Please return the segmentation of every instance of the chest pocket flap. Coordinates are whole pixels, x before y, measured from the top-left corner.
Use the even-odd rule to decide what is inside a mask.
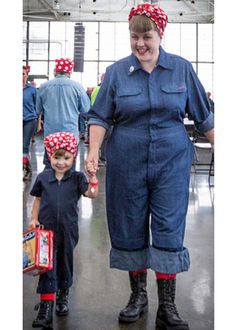
[[[161,86],[161,90],[166,93],[181,93],[186,92],[187,89],[185,83],[183,83],[179,82],[181,83],[163,85]]]
[[[142,88],[140,87],[126,87],[128,88],[120,87],[122,88],[118,88],[117,93],[118,96],[121,97],[134,96],[138,95],[142,93]]]

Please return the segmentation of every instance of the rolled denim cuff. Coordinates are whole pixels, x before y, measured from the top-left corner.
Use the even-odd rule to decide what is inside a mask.
[[[112,248],[110,252],[110,268],[116,268],[121,270],[132,271],[137,271],[137,270],[150,268],[149,251],[149,249],[145,249],[136,251],[128,251],[120,250],[113,248]]]
[[[188,271],[190,264],[190,260],[189,253],[187,248],[184,248],[182,251],[172,252],[160,250],[156,248],[152,247],[150,247],[150,268],[156,272],[164,273],[165,274],[174,274],[186,271]]]
[[[214,128],[214,115],[211,111],[210,113],[206,120],[205,119],[202,123],[198,124],[200,123],[195,123],[196,127],[198,131],[203,133],[209,131]]]
[[[107,130],[109,129],[109,124],[102,120],[97,118],[90,118],[88,122],[88,125],[97,125],[101,126]]]

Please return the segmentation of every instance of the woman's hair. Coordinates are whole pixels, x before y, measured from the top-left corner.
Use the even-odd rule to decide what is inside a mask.
[[[143,15],[135,15],[137,16],[133,16],[129,22],[129,30],[138,33],[144,33],[149,31],[153,29],[154,30],[158,32],[159,32],[155,23],[149,18]]]

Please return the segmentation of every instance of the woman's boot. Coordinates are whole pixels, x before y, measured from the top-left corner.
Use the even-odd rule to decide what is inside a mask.
[[[158,291],[159,302],[159,306],[156,317],[156,327],[159,330],[190,330],[187,322],[181,319],[178,313],[175,303],[176,279],[157,279]]]
[[[56,314],[60,316],[62,316],[67,315],[69,311],[68,304],[69,289],[64,289],[66,290],[58,290],[56,297]]]
[[[131,287],[132,293],[131,293],[129,301],[126,307],[122,310],[121,311],[119,315],[119,321],[122,322],[134,322],[138,320],[140,318],[141,314],[148,311],[148,301],[146,288],[147,284],[147,272],[140,272],[134,276],[132,272],[129,272],[130,285]]]
[[[38,314],[36,318],[33,322],[32,327],[35,328],[47,328],[52,329],[53,327],[53,309],[54,301],[50,300],[43,300],[35,306],[35,310],[39,310]]]

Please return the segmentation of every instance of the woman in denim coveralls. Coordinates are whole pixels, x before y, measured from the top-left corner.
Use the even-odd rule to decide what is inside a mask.
[[[129,19],[130,39],[132,54],[108,67],[98,95],[90,112],[90,146],[85,166],[89,172],[98,170],[98,151],[106,131],[112,124],[114,127],[107,145],[106,204],[108,223],[112,247],[110,254],[110,267],[128,271],[132,291],[128,305],[119,313],[119,322],[135,322],[148,308],[148,302],[146,288],[147,269],[150,268],[155,271],[158,289],[159,303],[156,319],[156,327],[163,329],[189,329],[188,323],[180,318],[175,303],[176,274],[188,270],[190,263],[188,249],[183,246],[186,216],[188,205],[189,179],[194,150],[183,123],[186,113],[194,120],[196,127],[208,137],[209,141],[213,144],[213,115],[210,111],[206,93],[191,65],[188,61],[178,56],[166,53],[160,45],[167,19],[167,15],[159,8],[152,4],[145,3],[131,9]]]

